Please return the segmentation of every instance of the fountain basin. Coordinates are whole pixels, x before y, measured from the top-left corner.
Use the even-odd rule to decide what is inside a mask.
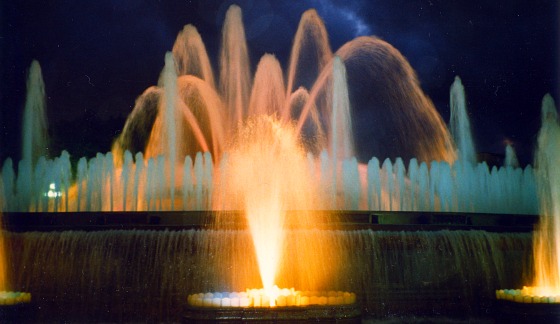
[[[506,289],[496,290],[496,309],[495,314],[497,322],[537,322],[547,323],[560,322],[560,296],[540,296],[535,293],[539,290],[534,287],[523,287],[523,289]]]
[[[265,293],[263,289],[249,289],[245,292],[213,292],[193,294],[189,295],[187,300],[189,305],[193,307],[220,308],[253,307],[259,308],[278,307],[301,307],[317,305],[321,306],[350,305],[356,303],[356,294],[354,293],[339,291],[330,291],[326,292],[308,291],[303,292],[285,288],[281,289],[275,287],[273,297]]]
[[[46,213],[40,212],[7,212],[3,214],[4,228],[11,232],[31,232],[35,231],[44,232],[73,230],[86,231],[115,230],[179,230],[208,228],[210,224],[214,223],[215,211],[176,211],[172,212],[53,212]],[[321,218],[323,223],[333,225],[337,228],[348,230],[370,228],[374,230],[403,231],[471,230],[483,230],[489,232],[531,232],[538,221],[538,215],[489,214],[467,213],[419,212],[403,211],[399,212],[341,211],[336,212],[323,210],[317,212],[316,219]],[[229,228],[246,228],[246,221],[242,212],[230,211],[227,216],[231,223],[219,225]],[[297,213],[287,212],[286,227],[290,228],[297,227]]]
[[[299,323],[314,322],[358,323],[361,323],[362,316],[360,306],[356,303],[349,305],[316,305],[301,307],[297,306],[275,307],[241,307],[237,308],[227,307],[212,308],[204,307],[196,307],[188,306],[185,311],[183,320],[190,323],[231,322],[242,322],[249,321],[258,323],[263,322],[269,323],[274,322]]]
[[[29,322],[32,318],[33,311],[31,304],[31,293],[25,292],[0,291],[0,319],[2,323],[14,323]]]
[[[496,290],[496,298],[499,300],[509,301],[511,302],[529,304],[560,304],[560,295],[556,296],[546,296],[535,294],[532,287],[525,287],[522,289],[508,289]]]
[[[361,311],[360,306],[357,302],[355,293],[339,291],[298,291],[286,288],[282,289],[275,286],[268,291],[261,289],[248,289],[244,292],[213,292],[192,294],[187,297],[188,305],[185,313],[184,320],[189,323],[250,321],[259,322],[315,322],[320,321],[348,323],[361,323]]]
[[[79,322],[86,318],[95,321],[182,321],[187,308],[203,312],[222,312],[221,308],[187,307],[187,296],[195,292],[218,291],[228,286],[228,269],[237,266],[229,261],[219,261],[220,267],[214,268],[208,255],[228,255],[232,240],[246,244],[250,243],[247,231],[226,229],[210,230],[203,226],[213,217],[210,212],[162,213],[77,213],[71,214],[9,213],[5,241],[9,251],[18,251],[8,254],[14,279],[12,286],[33,293],[32,305],[37,321],[57,321]],[[455,215],[462,225],[456,225],[446,218],[446,224],[435,213],[402,214],[407,217],[414,214],[420,219],[437,220],[441,223],[390,225],[380,221],[381,215],[389,220],[391,213],[369,213],[345,212],[339,220],[342,230],[317,232],[343,247],[349,258],[333,286],[339,289],[355,292],[359,297],[358,303],[363,315],[378,318],[402,316],[483,316],[495,302],[495,287],[519,287],[522,268],[518,260],[527,258],[531,240],[528,227],[506,226],[489,228],[486,233],[471,225],[463,225],[467,217],[482,217],[487,215]],[[232,314],[267,313],[268,308],[247,307],[224,310]],[[249,249],[235,249],[244,261],[251,258]],[[160,267],[145,267],[157,259]],[[25,260],[34,260],[36,267],[29,267]],[[157,217],[162,220],[155,226],[151,220]],[[254,268],[247,276],[258,276]],[[508,271],[502,273],[503,265],[509,265]],[[40,224],[32,224],[31,219],[38,220]],[[398,219],[402,213],[392,213]],[[442,270],[434,273],[434,266]]]
[[[556,303],[534,303],[516,302],[516,301],[500,299],[496,301],[494,315],[497,323],[530,323],[556,323],[560,322],[560,304]]]
[[[5,305],[9,306],[12,305],[22,304],[31,302],[31,294],[26,292],[18,292],[4,291],[0,291],[0,305],[4,306]]]

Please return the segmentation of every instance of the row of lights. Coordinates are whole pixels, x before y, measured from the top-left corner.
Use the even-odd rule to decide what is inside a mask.
[[[531,287],[525,287],[522,289],[506,289],[496,290],[496,298],[499,300],[504,300],[511,301],[519,303],[545,303],[547,304],[560,303],[560,296],[541,296]]]
[[[27,303],[31,302],[31,294],[32,293],[22,292],[0,291],[0,305],[14,305],[23,303]]]
[[[342,291],[314,292],[304,291],[306,292],[297,291],[293,289],[280,289],[276,287],[272,291],[267,292],[263,289],[248,289],[244,292],[212,292],[192,294],[188,296],[187,300],[189,305],[195,307],[282,307],[299,306],[322,305],[348,305],[356,303],[356,294]]]

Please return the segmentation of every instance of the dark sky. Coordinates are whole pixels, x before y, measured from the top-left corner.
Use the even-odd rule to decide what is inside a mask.
[[[327,1],[321,0],[275,1],[270,0],[238,1],[203,0],[199,1],[111,0],[81,1],[50,0],[40,1],[0,1],[0,159],[10,156],[19,157],[21,112],[24,104],[26,71],[33,58],[41,63],[46,86],[48,118],[55,149],[74,148],[87,145],[91,152],[109,150],[111,141],[118,133],[137,96],[150,86],[156,84],[164,62],[164,54],[171,49],[177,34],[186,23],[195,25],[202,36],[215,67],[223,18],[229,5],[236,2],[242,8],[253,69],[263,53],[275,53],[285,68],[290,48],[301,14],[307,9],[315,7],[325,22],[333,51],[356,36],[375,35],[389,42],[403,53],[417,72],[423,88],[433,101],[445,121],[449,118],[449,88],[456,74],[461,77],[467,92],[468,106],[478,151],[502,154],[505,142],[513,143],[523,161],[530,161],[539,124],[540,103],[544,94],[550,91],[558,101],[558,50],[559,8],[556,0],[445,0],[409,1],[401,0]],[[94,126],[102,120],[107,127]],[[82,139],[89,136],[103,140]]]

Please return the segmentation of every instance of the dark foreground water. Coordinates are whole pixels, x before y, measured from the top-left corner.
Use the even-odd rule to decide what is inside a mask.
[[[232,291],[240,285],[255,285],[256,264],[247,231],[231,230],[193,230],[171,231],[116,230],[93,232],[82,231],[6,233],[9,256],[9,276],[13,290],[32,292],[33,302],[21,319],[42,322],[77,322],[180,321],[189,293],[211,291]],[[336,266],[336,277],[332,277],[328,289],[354,291],[359,296],[366,322],[411,323],[491,321],[495,289],[521,286],[531,252],[531,233],[492,233],[481,231],[394,232],[363,230],[346,231],[290,231],[287,251],[297,251],[298,235],[313,236],[329,241],[328,247],[337,249],[339,253],[331,254],[318,248],[317,254],[324,258],[325,269],[319,269],[327,274],[330,268]],[[331,255],[343,255],[344,259],[329,259]]]

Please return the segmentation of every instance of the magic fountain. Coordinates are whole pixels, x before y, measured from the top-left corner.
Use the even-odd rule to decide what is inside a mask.
[[[68,152],[49,160],[38,150],[45,147],[44,92],[37,62],[30,68],[22,157],[16,168],[10,158],[4,162],[1,175],[3,212],[19,215],[65,213],[77,217],[93,215],[104,224],[108,213],[130,217],[166,212],[171,220],[179,210],[212,210],[213,223],[200,231],[170,232],[109,231],[86,233],[17,234],[5,232],[10,248],[23,250],[22,255],[12,255],[15,286],[43,290],[45,295],[79,295],[86,291],[98,297],[82,309],[85,315],[109,307],[105,300],[119,293],[126,297],[115,307],[128,308],[127,299],[140,295],[144,284],[161,297],[159,312],[164,305],[188,304],[196,308],[267,308],[356,305],[374,312],[380,309],[378,296],[390,296],[392,281],[403,289],[452,287],[469,301],[496,289],[496,284],[518,284],[519,264],[505,271],[507,260],[526,257],[529,235],[516,233],[505,236],[481,231],[450,231],[410,234],[361,230],[345,231],[337,228],[339,213],[319,211],[361,211],[538,214],[537,183],[532,166],[522,169],[509,162],[505,166],[489,168],[485,162],[477,163],[466,112],[464,89],[458,77],[450,88],[451,133],[421,89],[411,66],[393,46],[375,37],[358,37],[332,53],[324,24],[313,9],[304,13],[298,26],[285,76],[276,57],[267,53],[260,60],[252,78],[240,7],[230,6],[224,22],[217,82],[202,39],[194,26],[188,24],[178,35],[172,51],[167,54],[158,85],[148,88],[138,99],[111,151],[89,159],[82,157],[73,168]],[[358,102],[369,107],[377,122],[373,131],[381,139],[370,142],[375,157],[366,162],[357,159],[354,141],[352,112]],[[79,284],[67,290],[49,284],[45,274]],[[485,225],[484,218],[465,216],[465,225]],[[146,262],[154,263],[161,275],[143,269]],[[367,96],[354,90],[357,83],[369,88]],[[462,287],[462,282],[485,282],[482,287]],[[91,281],[84,280],[82,270],[92,267]],[[468,263],[473,257],[481,269],[472,269]],[[508,161],[515,161],[513,150],[508,146]],[[399,251],[418,248],[414,256]],[[26,261],[33,260],[35,267],[25,268]],[[373,262],[385,261],[388,265],[375,267]],[[435,265],[440,269],[436,275],[429,271]],[[391,219],[380,215],[377,224]],[[64,257],[71,257],[70,266],[64,265]],[[381,134],[393,134],[389,142]],[[115,286],[104,290],[107,281]],[[231,215],[243,214],[242,221]],[[457,293],[445,290],[446,297]]]

